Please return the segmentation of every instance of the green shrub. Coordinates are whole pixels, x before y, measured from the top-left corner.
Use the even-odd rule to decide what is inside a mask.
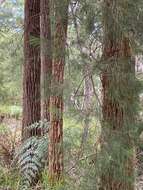
[[[0,114],[5,116],[6,117],[13,117],[17,119],[21,116],[22,112],[22,108],[20,106],[12,105],[0,105]]]
[[[17,170],[16,169],[8,168],[0,166],[0,189],[5,189],[9,188],[13,190],[18,190],[19,186],[20,178],[20,176]]]

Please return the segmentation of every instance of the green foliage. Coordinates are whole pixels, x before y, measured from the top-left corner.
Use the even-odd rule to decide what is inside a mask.
[[[0,62],[0,85],[1,83],[0,92],[1,96],[0,103],[19,103],[19,100],[21,96],[21,90],[20,92],[21,86],[21,76],[23,59],[22,46],[21,32],[17,33],[16,31],[10,30],[11,31],[4,30],[3,32],[5,33],[4,37],[1,37],[0,42],[1,43],[0,48],[0,55],[1,53]]]
[[[22,108],[20,106],[12,105],[0,105],[0,115],[2,115],[9,118],[9,117],[13,117],[17,119],[22,115]]]
[[[6,133],[7,131],[8,133],[8,130],[4,124],[0,124],[0,133],[1,135]]]
[[[22,19],[23,11],[23,1],[19,0],[21,1],[16,2],[12,1],[4,1],[1,5],[0,9],[1,13],[1,17],[0,22],[1,29],[0,34],[1,32],[0,43],[0,103],[18,103],[19,105],[21,94],[21,78],[23,59],[23,42],[22,38],[23,32],[22,26],[23,28],[23,17]]]
[[[20,106],[16,106],[14,105],[10,107],[10,114],[13,118],[14,117],[18,119],[20,115],[21,117],[22,113],[22,108]]]
[[[7,189],[9,188],[14,190],[18,190],[19,188],[20,177],[18,171],[16,169],[12,169],[11,167],[11,169],[4,167],[0,166],[0,172],[1,170],[0,175],[0,189]]]
[[[69,151],[67,150],[69,149],[76,148],[80,146],[80,139],[82,130],[81,125],[81,123],[70,117],[66,116],[66,118],[64,118],[64,140],[65,150]]]
[[[42,177],[41,181],[42,185],[41,183],[41,189],[44,190],[64,190],[65,189],[64,184],[65,183],[60,182],[55,185],[56,186],[50,187],[49,182],[49,178],[47,170],[47,168],[45,168],[45,169],[42,173]]]
[[[22,181],[21,179],[20,190],[24,190],[28,189],[35,183],[38,178],[39,175],[40,177],[41,172],[48,160],[48,143],[47,132],[46,134],[40,137],[34,137],[34,136],[27,139],[20,147],[16,155],[16,159],[18,159],[18,166],[20,170]],[[40,122],[39,124],[37,123],[34,124],[30,126],[30,129],[37,129],[46,130],[43,128],[47,127],[48,129],[48,127],[47,123]]]
[[[107,59],[103,62],[107,64],[101,64],[102,45],[103,35],[103,26],[101,26],[102,19],[109,19],[109,27],[112,34],[116,27],[127,35],[129,34],[135,41],[135,52],[142,51],[143,32],[142,31],[143,9],[143,0],[128,0],[116,1],[118,5],[118,10],[115,9],[103,18],[101,18],[101,9],[102,1],[94,0],[80,0],[69,2],[74,7],[72,13],[70,5],[69,14],[69,22],[68,41],[69,47],[66,55],[65,76],[65,83],[62,87],[64,90],[65,115],[64,122],[64,137],[65,181],[64,186],[60,184],[54,189],[71,190],[95,190],[98,183],[98,177],[104,173],[108,174],[111,165],[114,166],[113,178],[121,180],[125,177],[123,173],[124,162],[132,154],[132,150],[126,141],[128,132],[130,137],[137,145],[139,135],[142,131],[142,123],[135,123],[135,116],[138,111],[138,106],[137,95],[142,87],[132,74],[125,72],[120,72],[118,67],[115,68],[115,62],[109,59],[111,70],[106,67],[108,63]],[[1,12],[0,51],[0,103],[5,105],[0,107],[0,114],[18,118],[21,114],[21,107],[16,105],[20,105],[22,93],[22,82],[23,44],[23,0],[17,1],[6,1],[0,8]],[[95,156],[96,144],[100,135],[100,128],[96,122],[90,123],[92,127],[89,130],[89,135],[81,157],[80,156],[81,141],[83,129],[82,124],[84,117],[80,111],[74,107],[70,100],[70,96],[77,91],[80,82],[82,83],[77,95],[77,101],[82,101],[83,97],[84,87],[83,81],[84,77],[83,70],[85,63],[89,63],[93,69],[92,74],[96,74],[94,78],[96,86],[96,91],[101,90],[99,78],[103,69],[108,69],[111,78],[109,79],[110,85],[108,94],[114,104],[117,101],[121,108],[125,110],[126,114],[125,128],[118,136],[112,137],[111,133],[114,134],[111,130],[112,126],[108,124],[104,126],[103,132],[108,142],[108,146],[99,154]],[[44,128],[42,123],[35,123],[29,127],[29,130],[34,129],[36,130],[42,127],[43,133],[43,137],[31,137],[22,144],[18,152],[18,164],[21,172],[20,189],[29,188],[36,179],[37,175],[43,170],[45,163],[44,157],[47,152],[48,139],[44,134],[48,132],[47,127]],[[19,178],[16,173],[9,171],[4,168],[1,169],[0,180],[0,186],[4,187],[8,186],[15,190],[18,188]],[[48,173],[46,168],[42,175],[42,190],[46,190],[50,188],[48,184]],[[39,46],[40,40],[31,36],[31,45],[35,46]],[[120,21],[113,26],[116,21],[113,15],[117,10]],[[6,128],[3,124],[0,127],[0,134],[5,132]],[[63,4],[59,1],[56,2],[63,14],[62,8]],[[92,115],[100,120],[97,114],[93,111]],[[74,168],[70,172],[66,172],[72,167]],[[63,15],[63,22],[65,22],[65,15]],[[120,60],[124,65],[126,61]],[[111,37],[116,37],[115,34]]]

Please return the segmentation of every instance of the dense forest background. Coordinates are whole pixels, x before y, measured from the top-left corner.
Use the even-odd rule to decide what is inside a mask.
[[[143,96],[142,92],[143,68],[143,4],[142,0],[59,0],[0,0],[0,190],[24,190],[28,189],[51,190],[139,190],[143,190],[143,108]]]

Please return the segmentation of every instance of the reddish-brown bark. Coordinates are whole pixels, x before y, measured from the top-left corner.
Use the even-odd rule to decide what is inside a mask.
[[[40,1],[38,0],[25,0],[25,9],[24,30],[24,57],[25,59],[23,67],[23,111],[22,132],[22,138],[24,139],[32,135],[36,135],[41,132],[37,131],[33,131],[29,132],[26,129],[29,125],[40,120],[40,50],[39,43],[35,44],[40,40],[40,15],[39,17],[40,11]],[[35,40],[35,42],[31,42],[33,41],[31,39]]]
[[[68,16],[68,2],[64,1],[63,6],[59,6],[59,2],[56,0],[55,3],[55,29],[54,42],[53,55],[52,76],[52,95],[50,101],[50,107],[51,115],[50,113],[51,127],[49,133],[49,176],[50,182],[53,186],[56,182],[62,180],[63,176],[63,92],[64,72],[65,58],[66,38],[67,34]],[[64,19],[63,17],[64,14]]]
[[[45,120],[50,121],[50,103],[51,85],[52,66],[52,59],[51,40],[51,33],[50,14],[50,1],[48,0],[41,0],[41,4],[40,23],[40,27],[41,47],[41,89],[42,93],[41,100],[41,115],[42,119],[47,119]]]
[[[121,40],[115,43],[111,41],[113,40],[108,39],[107,43],[104,44],[104,52],[103,50],[104,55],[104,59],[108,62],[109,62],[109,65],[105,71],[102,76],[103,98],[103,117],[106,121],[110,123],[111,121],[113,129],[119,128],[122,127],[124,118],[123,119],[124,113],[122,107],[118,101],[114,101],[114,104],[112,98],[110,93],[111,91],[111,87],[112,83],[114,85],[115,81],[114,75],[117,75],[116,79],[117,79],[119,84],[124,81],[123,85],[126,85],[127,81],[125,81],[122,77],[121,79],[122,75],[125,79],[125,74],[129,72],[131,73],[134,66],[133,64],[132,66],[131,56],[132,56],[130,44],[129,39],[125,37],[122,38],[124,39],[119,39]],[[123,59],[124,64],[119,63],[120,61],[118,60]],[[115,86],[114,91],[118,91],[118,86]],[[111,62],[109,61],[111,58]],[[131,64],[128,63],[130,62]],[[124,77],[123,75],[124,72]]]
[[[130,42],[129,37],[125,35],[121,28],[121,26],[118,19],[119,19],[120,15],[118,11],[118,5],[116,0],[109,0],[104,2],[104,41],[103,56],[105,64],[106,64],[102,75],[103,99],[103,108],[102,106],[103,114],[103,129],[102,136],[103,138],[101,147],[101,151],[105,153],[104,155],[110,155],[112,160],[109,163],[107,172],[103,171],[103,175],[101,177],[101,185],[100,190],[134,190],[134,167],[133,163],[134,157],[134,152],[133,143],[130,137],[129,126],[127,127],[130,119],[130,123],[135,118],[129,118],[128,117],[128,111],[127,111],[130,106],[128,99],[130,98],[131,103],[133,103],[134,99],[131,94],[129,98],[130,91],[130,87],[128,86],[131,75],[134,76],[134,64],[132,60],[132,54]],[[119,143],[119,149],[114,150],[114,143]],[[117,157],[119,151],[121,151],[118,160]],[[123,155],[127,155],[125,156],[123,160]],[[130,151],[129,155],[126,154]],[[120,165],[124,167],[120,168]],[[122,176],[118,175],[121,174]],[[126,107],[123,106],[126,105]]]
[[[103,114],[103,125],[108,128],[109,132],[109,134],[104,134],[106,130],[104,127],[103,132],[103,143],[101,147],[104,149],[104,143],[108,146],[108,140],[110,143],[110,138],[112,138],[116,139],[116,142],[121,141],[118,139],[124,139],[123,143],[126,143],[122,146],[127,146],[129,151],[130,150],[132,149],[132,155],[126,159],[122,165],[124,165],[124,168],[122,169],[126,179],[122,181],[120,178],[115,180],[114,176],[113,178],[114,168],[112,164],[111,166],[112,170],[109,170],[109,172],[102,176],[102,190],[133,190],[134,188],[134,180],[133,182],[134,174],[134,168],[133,159],[134,161],[133,145],[129,135],[126,130],[128,129],[124,129],[126,121],[126,114],[127,114],[123,107],[124,101],[123,99],[123,104],[120,103],[121,99],[119,101],[110,96],[115,95],[114,94],[114,93],[111,95],[111,85],[114,85],[114,81],[115,82],[114,91],[118,93],[118,85],[114,80],[116,79],[115,78],[110,71],[110,69],[113,71],[113,69],[114,65],[111,64],[112,69],[110,68],[108,68],[108,71],[104,72],[102,76],[103,98],[103,108],[102,106]],[[121,43],[120,49],[116,55],[120,57],[123,56],[130,60],[130,57],[131,59],[129,40],[128,43],[128,47],[127,45],[127,39],[123,39]],[[116,77],[116,78],[120,84],[119,83],[120,86],[122,82],[128,89],[128,78],[121,78],[125,76],[119,75],[119,74],[117,70],[115,68],[114,72],[120,77]],[[131,72],[132,67],[131,64],[131,60],[129,65],[128,63],[128,68]],[[117,174],[118,172],[118,168],[120,172],[120,166],[118,166],[119,168],[115,165],[116,171]],[[116,150],[117,152],[113,154],[119,154],[117,153],[121,150]],[[107,51],[104,51],[105,55],[107,55]],[[107,59],[111,58],[109,56],[105,58]],[[131,180],[132,178],[132,182],[127,181],[130,179]],[[113,58],[116,54],[112,54]],[[116,158],[112,157],[113,161]],[[110,151],[114,151],[112,149],[112,147]],[[124,48],[126,46],[126,48],[125,50]],[[122,155],[120,155],[121,157],[122,159]],[[109,48],[108,51],[110,51]],[[125,70],[124,73],[125,75]],[[133,119],[132,117],[131,120]],[[116,159],[115,162],[117,161]]]

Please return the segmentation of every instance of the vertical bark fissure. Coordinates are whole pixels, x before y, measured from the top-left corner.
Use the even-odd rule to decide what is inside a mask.
[[[25,0],[25,9],[24,30],[24,57],[25,59],[23,67],[23,111],[22,132],[22,138],[25,139],[32,135],[37,135],[41,132],[37,131],[31,131],[27,130],[27,127],[33,123],[38,122],[40,119],[40,46],[38,42],[40,39],[40,4],[39,0]],[[33,40],[35,42],[32,42],[32,38]]]
[[[61,3],[57,0],[54,1],[55,13],[55,29],[53,53],[52,77],[52,93],[50,101],[50,109],[51,113],[50,116],[51,126],[49,132],[49,175],[50,183],[53,185],[63,179],[63,170],[64,169],[63,164],[63,108],[63,89],[64,75],[65,55],[67,31],[68,19],[68,0],[63,1],[63,3]]]
[[[131,93],[131,89],[129,85],[133,84],[129,82],[134,75],[134,64],[132,60],[132,55],[129,37],[125,35],[122,29],[122,24],[120,23],[122,14],[119,10],[118,4],[118,0],[109,0],[104,2],[104,41],[103,56],[105,64],[105,68],[102,76],[103,98],[103,130],[102,135],[103,139],[101,147],[101,151],[104,155],[109,156],[108,164],[107,169],[104,173],[101,178],[101,190],[134,190],[134,165],[133,167],[134,152],[133,143],[130,137],[130,131],[132,130],[130,125],[134,123],[135,119],[134,114],[130,119],[130,104],[133,104],[134,97]],[[116,144],[117,148],[114,148]]]
[[[51,31],[50,12],[50,0],[41,0],[41,3],[40,8],[41,6],[40,15],[40,29],[41,47],[41,116],[42,120],[47,119],[45,120],[50,121],[50,103],[51,85],[52,66],[52,56],[51,37]]]

